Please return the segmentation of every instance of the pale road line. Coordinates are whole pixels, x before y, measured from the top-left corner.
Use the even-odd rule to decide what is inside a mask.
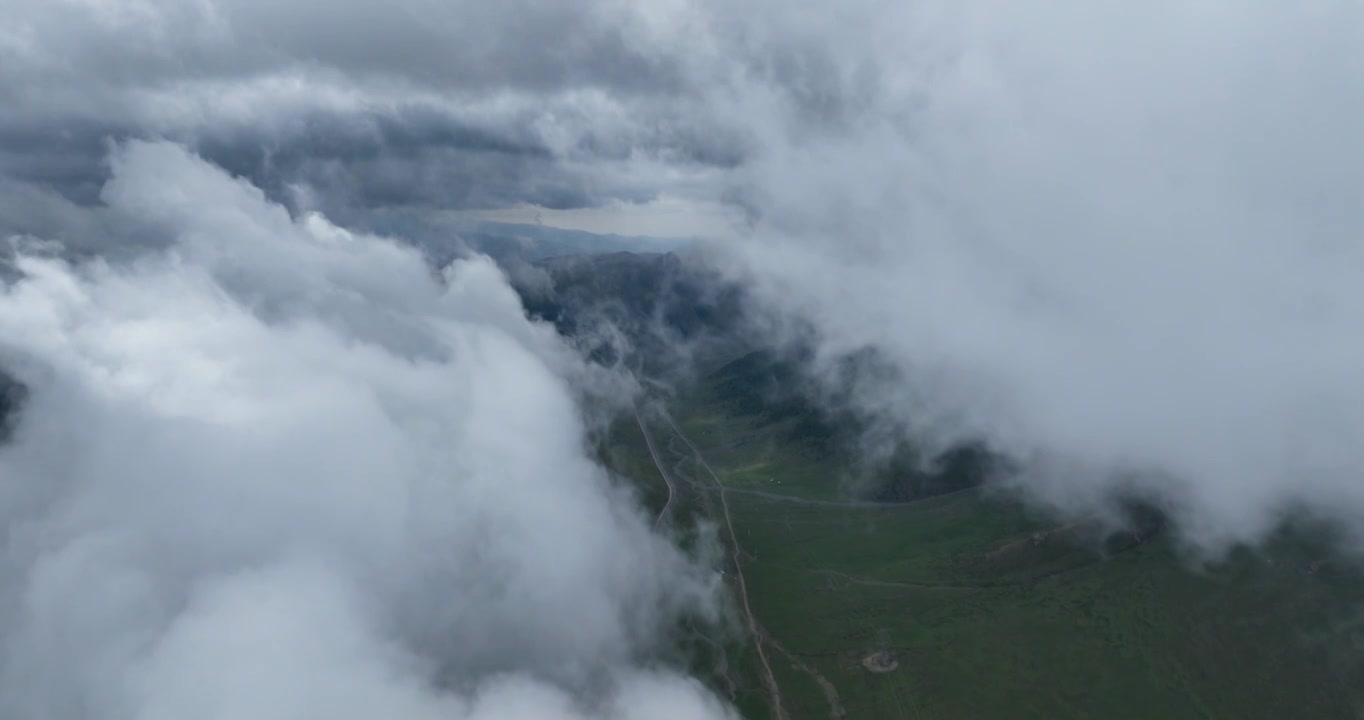
[[[845,720],[847,716],[846,711],[843,706],[836,688],[825,676],[813,667],[804,663],[774,639],[772,639],[772,645],[779,652],[785,655],[794,668],[811,676],[824,694],[830,709],[830,720]]]
[[[737,687],[729,672],[727,653],[723,645],[708,636],[689,623],[688,627],[714,650],[716,654],[716,658],[714,670],[715,674],[722,678],[726,686],[728,696],[731,702],[735,702],[737,695]]]
[[[759,626],[752,611],[746,587],[746,582],[740,557],[740,550],[726,498],[726,488],[696,447],[678,427],[666,410],[663,415],[676,434],[692,451],[696,459],[711,477],[719,491],[721,503],[731,541],[734,547],[733,558],[743,607],[763,670],[763,679],[772,698],[774,714],[778,720],[788,720],[788,716],[782,704],[779,688],[764,648],[763,631]]]
[[[675,496],[675,489],[673,480],[658,455],[651,435],[638,410],[638,406],[632,404],[635,417],[645,439],[650,456],[664,480],[668,489],[668,495],[667,500],[658,515],[655,524],[655,530],[659,529],[669,510]]]

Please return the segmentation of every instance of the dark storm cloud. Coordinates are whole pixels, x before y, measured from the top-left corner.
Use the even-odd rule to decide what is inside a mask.
[[[49,188],[74,202],[91,203],[97,198],[99,189],[107,177],[107,170],[101,166],[108,147],[105,138],[120,131],[117,127],[86,122],[75,122],[53,126],[36,123],[10,124],[0,121],[0,173],[12,180]]]
[[[12,62],[4,76],[50,83],[80,82],[87,89],[145,88],[185,81],[231,80],[263,75],[295,65],[330,70],[350,78],[382,79],[448,91],[519,89],[544,93],[568,87],[612,88],[642,94],[671,94],[682,88],[683,72],[676,60],[639,41],[633,13],[611,2],[576,4],[530,0],[497,3],[414,0],[380,3],[234,0],[230,2],[49,2],[18,0],[10,7],[13,25],[0,40],[0,48]],[[22,86],[10,90],[54,109],[79,96],[78,88]]]
[[[636,93],[665,94],[678,91],[684,82],[677,65],[635,43],[618,15],[608,13],[609,3],[567,3],[521,0],[506,3],[416,1],[368,4],[319,2],[238,2],[221,7],[224,23],[254,30],[244,37],[244,49],[267,53],[287,47],[294,58],[306,58],[350,74],[391,76],[446,89],[493,90],[510,87],[545,93],[566,87],[607,87]],[[375,38],[402,38],[403,43],[375,42]]]
[[[527,203],[560,209],[649,200],[684,175],[703,177],[741,164],[752,144],[739,123],[713,117],[694,101],[710,78],[672,35],[659,30],[649,8],[635,9],[604,0],[585,4],[403,1],[398,3],[232,2],[43,2],[24,0],[11,13],[11,27],[0,33],[0,100],[9,110],[0,120],[0,174],[81,205],[93,205],[109,172],[101,162],[110,140],[167,138],[189,145],[216,163],[261,185],[277,200],[293,203],[289,189],[306,189],[318,208],[359,212],[371,207],[488,208]],[[26,232],[34,220],[0,206],[0,228]]]
[[[295,130],[267,135],[249,126],[205,133],[196,144],[198,151],[225,169],[247,177],[277,196],[288,199],[288,185],[305,184],[320,209],[335,210],[412,205],[447,208],[494,207],[522,201],[579,205],[589,201],[578,179],[564,172],[554,154],[523,125],[509,124],[499,127],[485,127],[429,109],[399,109],[389,113],[319,113],[297,121]]]

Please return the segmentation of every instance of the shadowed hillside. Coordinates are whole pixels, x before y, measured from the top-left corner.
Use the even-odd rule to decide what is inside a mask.
[[[592,359],[607,365],[622,364],[647,376],[673,377],[742,345],[742,290],[719,279],[712,271],[678,254],[620,253],[566,256],[546,259],[530,264],[511,264],[508,270],[530,316],[552,323],[564,335],[578,342]]]

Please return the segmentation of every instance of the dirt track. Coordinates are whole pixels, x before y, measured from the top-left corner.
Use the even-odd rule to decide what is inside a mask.
[[[651,434],[647,426],[642,419],[637,405],[632,405],[634,415],[645,439],[648,451],[660,474],[663,478],[668,488],[668,497],[663,507],[656,518],[655,529],[660,528],[671,508],[676,492],[675,484],[671,475],[659,457]]]
[[[742,551],[739,547],[726,497],[727,489],[696,447],[674,422],[670,415],[665,412],[664,417],[676,435],[688,446],[696,460],[711,478],[718,491],[727,529],[733,550],[732,559],[743,609],[763,671],[763,681],[767,688],[772,701],[774,716],[779,720],[789,720],[782,701],[779,687],[769,661],[765,648],[767,641],[765,632],[759,624],[751,609],[741,557]]]

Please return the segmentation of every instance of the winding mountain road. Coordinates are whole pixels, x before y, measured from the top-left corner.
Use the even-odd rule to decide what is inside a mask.
[[[665,411],[663,416],[677,436],[688,446],[697,462],[710,476],[718,492],[727,529],[733,550],[732,558],[745,617],[754,641],[762,669],[763,681],[771,697],[774,715],[779,720],[790,720],[783,704],[780,691],[765,648],[767,640],[765,631],[758,623],[751,607],[746,580],[741,559],[742,551],[739,546],[726,496],[727,489],[696,447],[677,425],[669,414]]]
[[[675,483],[670,473],[659,456],[651,433],[642,418],[636,403],[632,407],[639,427],[645,439],[648,451],[652,459],[668,488],[668,496],[664,506],[660,511],[656,519],[655,526],[656,531],[661,527],[669,512],[676,494]]]

